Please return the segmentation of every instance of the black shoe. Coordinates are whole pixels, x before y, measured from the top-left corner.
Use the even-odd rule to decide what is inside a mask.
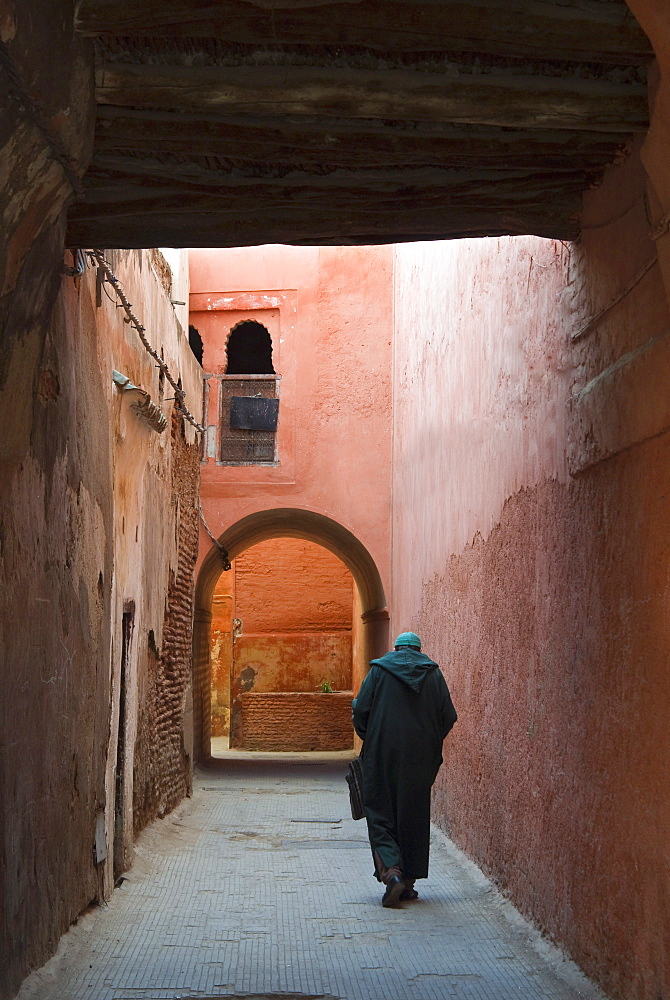
[[[401,893],[400,898],[401,901],[414,901],[419,898],[419,894],[415,889],[411,888],[405,888],[403,892]]]
[[[401,897],[405,889],[404,879],[398,876],[392,875],[386,884],[386,891],[382,900],[383,907],[396,907],[399,903]]]

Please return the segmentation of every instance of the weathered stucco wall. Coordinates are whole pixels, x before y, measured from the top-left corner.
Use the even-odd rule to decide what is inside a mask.
[[[300,539],[276,538],[253,546],[233,560],[231,571],[222,573],[215,589],[212,604],[211,660],[212,666],[212,736],[228,735],[231,685],[240,692],[240,673],[254,681],[243,688],[265,691],[314,691],[324,679],[336,690],[351,690],[353,580],[350,573],[338,558],[320,546]],[[235,644],[235,674],[232,678],[232,618],[239,619]]]
[[[131,412],[129,399],[112,385],[112,369],[120,370],[159,401],[159,373],[118,309],[97,286],[94,269],[79,278],[62,277],[57,301],[43,326],[34,323],[36,350],[23,358],[20,343],[13,344],[15,362],[32,366],[30,406],[17,411],[3,404],[3,489],[0,504],[0,652],[4,693],[0,705],[2,836],[2,995],[11,995],[23,974],[51,954],[60,935],[85,906],[111,892],[114,876],[129,863],[133,829],[175,802],[188,789],[190,749],[184,739],[188,710],[192,573],[197,542],[196,510],[198,451],[191,428],[182,441],[181,418],[161,436]],[[182,381],[191,406],[200,399],[200,374],[147,252],[113,253],[112,263],[150,334]],[[146,726],[153,726],[152,711],[161,723],[150,735],[166,795],[155,795],[153,783],[133,789],[133,774],[145,768]],[[157,674],[158,694],[142,678],[150,668]],[[173,404],[163,404],[169,419]]]
[[[32,394],[17,413],[3,399],[1,439],[8,443],[2,466],[3,488],[0,503],[0,659],[3,695],[0,701],[0,797],[3,813],[0,877],[2,978],[0,996],[11,996],[28,968],[46,959],[69,924],[89,902],[103,896],[103,875],[92,862],[97,814],[105,805],[105,764],[109,734],[109,671],[110,667],[113,498],[111,489],[112,463],[105,403],[107,380],[98,368],[95,337],[80,337],[70,309],[78,295],[63,283],[63,292],[44,328],[34,327],[34,356],[20,358],[26,342],[13,345],[17,364],[25,363]]]
[[[102,527],[111,515],[108,451],[98,451],[95,430],[84,440],[78,439],[78,414],[95,411],[96,376],[81,382],[78,403],[71,392],[76,379],[96,360],[90,341],[76,345],[72,329],[65,329],[62,306],[52,313],[63,266],[64,209],[73,186],[22,104],[8,86],[7,70],[2,68],[0,230],[0,689],[0,997],[12,996],[26,970],[49,955],[67,924],[100,890],[100,880],[91,863],[91,821],[104,780],[104,744],[108,735],[104,683],[109,645],[110,538]],[[90,45],[73,37],[71,1],[55,0],[46,7],[37,0],[0,4],[0,37],[14,73],[38,99],[42,115],[71,164],[72,181],[82,174],[92,151],[93,97]],[[87,689],[76,692],[72,684],[72,663],[86,660]],[[87,811],[86,823],[79,818],[80,803]],[[100,571],[108,589],[98,587]],[[58,62],[49,56],[58,48]]]
[[[216,377],[225,370],[227,339],[233,326],[248,318],[264,324],[271,334],[274,370],[280,375],[277,462],[271,465],[226,465],[218,460],[217,437],[220,418],[215,377],[208,379],[208,442],[201,476],[203,512],[217,538],[247,516],[268,510],[268,525],[275,511],[292,510],[315,512],[341,525],[342,546],[334,549],[345,560],[359,558],[345,537],[365,547],[386,588],[390,566],[392,253],[391,247],[325,248],[268,246],[248,249],[190,251],[191,320],[204,340],[204,370]],[[210,652],[209,607],[201,607],[197,614],[195,673],[203,729],[196,734],[205,755],[208,751]],[[379,612],[379,618],[359,624],[358,661],[382,651],[370,646],[386,628],[385,598],[378,603],[366,603],[358,612]],[[289,531],[278,526],[277,535],[292,534],[317,542],[321,538],[293,524]],[[201,533],[200,568],[213,547],[203,529]],[[251,630],[244,613],[240,613],[246,631]]]
[[[242,724],[242,695],[248,692],[315,692],[325,680],[336,690],[352,690],[352,624],[353,578],[339,558],[316,544],[299,539],[275,538],[252,547],[233,560],[231,572],[222,574],[212,601],[212,736],[230,734],[232,746],[250,748],[246,741],[256,724]],[[273,716],[276,710],[270,700],[254,702],[254,720],[259,720],[266,709]],[[282,749],[290,748],[294,726],[281,736]],[[233,646],[231,625],[233,617],[237,621]],[[296,704],[309,706],[304,699]],[[264,748],[269,749],[267,733]]]
[[[658,263],[645,213],[645,179],[635,148],[621,166],[611,168],[602,187],[587,194],[581,244],[564,245],[526,238],[396,247],[395,292],[394,627],[416,629],[447,675],[460,719],[448,742],[434,802],[436,818],[539,924],[615,997],[656,999],[668,992],[670,803],[667,790],[670,687],[667,666],[670,569],[668,518],[670,322]]]

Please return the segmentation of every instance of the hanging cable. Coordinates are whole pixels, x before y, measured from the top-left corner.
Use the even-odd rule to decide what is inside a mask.
[[[85,272],[87,265],[85,255],[81,249],[71,250],[73,258],[73,266],[64,266],[63,273],[72,277],[80,277]]]
[[[137,332],[143,345],[174,390],[175,406],[185,419],[201,433],[205,433],[205,428],[202,424],[198,423],[185,404],[185,392],[179,385],[172,375],[167,364],[150,343],[146,336],[145,328],[136,316],[119,280],[114,273],[109,263],[105,258],[102,251],[97,249],[85,251],[97,264],[102,270],[107,280],[112,286],[121,306],[126,314],[126,320]]]
[[[667,234],[670,230],[670,212],[668,212],[660,221],[650,234],[650,238],[655,241]]]
[[[627,296],[653,267],[658,263],[658,257],[656,256],[646,262],[617,295],[601,309],[583,326],[570,337],[573,342],[581,339],[593,330],[599,322],[610,310]]]
[[[206,532],[216,547],[218,551],[222,561],[224,571],[228,571],[231,569],[231,565],[228,552],[225,548],[213,534],[210,529],[205,518],[201,505],[199,505],[199,515]]]

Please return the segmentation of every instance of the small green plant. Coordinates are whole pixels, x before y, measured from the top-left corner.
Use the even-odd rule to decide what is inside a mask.
[[[318,690],[322,693],[333,693],[333,689],[330,682],[324,679],[320,683]]]

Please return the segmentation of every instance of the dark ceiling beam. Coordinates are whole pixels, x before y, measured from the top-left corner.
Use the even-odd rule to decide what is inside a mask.
[[[356,199],[359,191],[389,192],[395,197],[404,197],[403,192],[441,191],[446,199],[456,196],[467,200],[510,197],[518,203],[534,199],[540,190],[545,198],[553,191],[582,190],[586,181],[585,172],[578,170],[558,174],[533,167],[522,169],[505,169],[499,166],[486,168],[479,165],[458,169],[445,169],[429,166],[375,167],[353,170],[339,169],[317,173],[294,169],[280,178],[268,170],[264,176],[245,175],[239,171],[221,170],[207,161],[162,159],[97,153],[89,174],[86,202],[112,200],[121,194],[126,199],[133,184],[137,198],[151,197],[152,188],[163,187],[173,190],[177,185],[184,193],[197,188],[224,198],[232,190],[242,196],[251,189],[256,193],[280,187],[286,192],[307,187],[326,196],[329,190],[347,191]]]
[[[120,211],[86,213],[80,204],[70,215],[68,230],[69,246],[102,246],[110,248],[126,248],[165,245],[173,246],[226,247],[257,245],[264,243],[359,245],[440,239],[529,234],[567,240],[576,238],[579,228],[576,218],[578,199],[574,203],[575,214],[548,202],[519,211],[512,205],[446,205],[418,196],[411,202],[396,206],[370,192],[360,205],[335,207],[316,200],[294,198],[283,203],[245,202],[227,211],[218,211],[204,195],[197,200],[178,195],[151,203],[138,220],[136,203],[120,204]],[[175,196],[185,210],[175,212],[173,206]]]
[[[287,169],[292,165],[316,168],[429,165],[448,167],[487,165],[514,167],[597,170],[613,159],[623,142],[620,134],[535,130],[453,125],[448,123],[385,122],[379,119],[334,119],[327,123],[307,116],[282,119],[232,115],[227,118],[204,117],[197,112],[186,113],[139,110],[100,105],[95,138],[96,154],[168,154],[186,158],[214,157],[230,161],[230,167],[258,171],[264,168]]]
[[[231,112],[244,110],[246,114],[319,115],[325,124],[330,117],[374,118],[467,123],[522,128],[561,129],[629,133],[645,131],[648,123],[646,86],[577,77],[525,75],[500,72],[455,75],[397,69],[371,70],[304,65],[227,65],[219,66],[150,65],[116,62],[100,66],[96,74],[98,103],[124,107]]]
[[[94,160],[85,178],[86,197],[70,207],[70,242],[115,247],[158,245],[237,246],[265,242],[356,243],[511,234],[570,239],[577,235],[581,192],[597,181],[602,168],[624,154],[629,136],[647,131],[648,109],[644,67],[650,58],[650,46],[622,0],[226,0],[79,0],[78,29],[96,37],[98,112]]]
[[[72,206],[69,217],[70,245],[101,245],[107,247],[129,247],[142,245],[229,246],[274,242],[391,242],[406,239],[529,233],[563,239],[576,237],[578,212],[585,177],[577,172],[558,183],[554,175],[532,171],[472,170],[467,171],[409,170],[358,172],[319,176],[295,173],[283,179],[241,179],[222,174],[216,186],[209,172],[194,173],[190,163],[182,175],[166,164],[109,159],[104,168],[96,164],[89,173],[87,200]]]
[[[229,42],[250,45],[289,45],[356,46],[379,51],[426,52],[470,52],[634,65],[651,60],[651,45],[623,0],[571,0],[570,4],[547,0],[351,0],[333,3],[320,0],[201,0],[196,4],[191,0],[79,0],[76,25],[81,33],[100,36],[137,35],[156,37],[182,36],[224,38]]]

